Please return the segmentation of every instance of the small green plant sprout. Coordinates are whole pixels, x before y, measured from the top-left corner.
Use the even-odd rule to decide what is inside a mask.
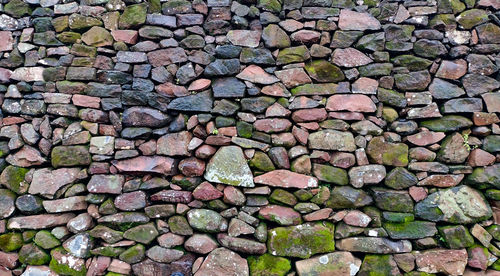
[[[214,128],[212,132],[213,135],[217,135],[219,133],[218,129]]]
[[[469,143],[469,133],[466,133],[462,134],[462,136],[464,141],[464,145],[468,151],[470,151],[477,148],[477,145],[475,145],[471,146]]]

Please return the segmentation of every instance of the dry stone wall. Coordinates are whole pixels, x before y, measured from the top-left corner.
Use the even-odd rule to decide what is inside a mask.
[[[239,276],[470,275],[500,275],[500,34],[500,0],[145,0],[0,0],[0,275],[100,275]]]

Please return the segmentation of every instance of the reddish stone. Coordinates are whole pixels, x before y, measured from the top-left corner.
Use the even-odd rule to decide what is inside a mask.
[[[494,163],[496,159],[495,156],[481,149],[475,149],[470,152],[467,162],[468,165],[474,167],[479,167],[491,165]]]
[[[201,91],[205,90],[210,87],[211,83],[211,80],[207,79],[197,79],[190,84],[188,88],[189,91]]]
[[[142,153],[144,155],[154,155],[156,152],[157,145],[155,140],[150,140],[140,145],[138,148]]]
[[[167,248],[171,248],[173,247],[182,245],[184,242],[184,238],[183,236],[171,233],[167,233],[158,237],[157,240],[160,246]]]
[[[361,31],[368,30],[377,30],[381,28],[380,22],[368,13],[357,12],[346,9],[342,9],[340,14],[339,23],[338,25],[340,29],[345,30],[357,30]]]
[[[6,159],[7,162],[15,166],[22,167],[28,167],[41,165],[47,161],[44,157],[42,157],[39,151],[32,147],[27,145],[24,146],[18,151],[14,154],[8,155]]]
[[[204,255],[209,253],[218,247],[218,245],[216,241],[208,235],[204,234],[194,234],[193,236],[189,237],[189,239],[185,242],[184,246],[188,251]]]
[[[364,120],[365,118],[363,114],[358,112],[329,112],[329,118],[335,119],[348,120],[353,120],[357,121],[360,120]]]
[[[214,155],[217,150],[216,148],[209,145],[203,145],[198,148],[197,148],[195,152],[195,156],[202,159],[207,159]]]
[[[314,221],[325,220],[329,218],[331,213],[332,213],[332,209],[330,208],[325,208],[315,211],[303,216],[303,219],[306,221]]]
[[[287,147],[291,147],[295,145],[296,143],[295,137],[290,133],[281,133],[277,134],[272,134],[271,136],[272,144],[275,145],[279,145]]]
[[[259,31],[241,30],[232,30],[228,32],[226,36],[229,41],[234,45],[249,47],[253,48],[258,47],[261,36],[261,32]]]
[[[108,268],[109,271],[121,274],[128,275],[129,275],[131,271],[131,267],[128,263],[121,261],[117,259],[113,259],[110,264]]]
[[[275,74],[287,88],[292,88],[296,86],[304,84],[311,83],[312,81],[309,76],[304,70],[303,68],[290,68],[292,69],[288,69],[279,71],[275,71]]]
[[[4,52],[13,50],[13,48],[14,40],[11,32],[9,31],[0,31],[0,52]]]
[[[370,78],[362,77],[361,77],[352,84],[352,89],[351,89],[353,93],[368,94],[376,94],[377,92],[378,85],[378,81]]]
[[[308,139],[309,133],[301,128],[294,126],[292,129],[292,133],[297,140],[303,145],[306,145]]]
[[[478,112],[474,112],[473,119],[474,125],[479,126],[484,126],[489,125],[500,122],[500,120],[498,116],[494,113]]]
[[[260,119],[262,120],[257,120],[254,124],[255,129],[258,131],[262,131],[267,133],[271,133],[285,131],[289,130],[292,125],[292,124],[289,120],[285,119]]]
[[[208,182],[205,181],[196,187],[193,192],[193,197],[196,199],[204,201],[214,200],[223,196],[223,193],[215,188],[213,185]]]
[[[231,137],[229,137],[218,135],[212,135],[208,137],[207,138],[205,141],[206,144],[210,145],[219,146],[230,145],[232,140],[231,141]]]
[[[12,74],[12,71],[5,68],[0,68],[0,83],[5,83],[9,82]]]
[[[0,266],[3,266],[11,269],[15,268],[18,260],[18,254],[16,253],[7,253],[0,251]]]
[[[160,154],[170,156],[189,156],[190,154],[188,148],[190,142],[192,138],[192,133],[185,131],[175,133],[170,133],[165,135],[161,137],[157,140],[157,153]]]
[[[246,198],[244,194],[237,188],[233,186],[226,186],[223,191],[224,195],[223,201],[232,205],[240,206],[244,204],[246,200]]]
[[[93,258],[87,272],[88,275],[104,275],[111,262],[111,258],[109,257],[103,256],[99,256]]]
[[[275,83],[275,84],[268,86],[266,86],[261,89],[261,93],[266,95],[278,97],[288,97],[290,96],[290,92],[287,90],[286,89],[283,84],[279,83]]]
[[[259,210],[259,217],[263,218],[267,220],[273,221],[281,225],[299,225],[302,221],[301,216],[298,212],[291,208],[278,205],[267,205]]]
[[[347,168],[351,167],[355,165],[356,161],[354,154],[350,153],[340,152],[334,152],[329,162],[334,166],[337,167],[343,168]]]
[[[460,78],[466,74],[467,72],[467,62],[462,59],[458,60],[449,61],[447,60],[442,61],[441,65],[436,73],[436,77],[447,79],[451,79],[456,80]]]
[[[362,95],[334,95],[330,97],[329,96],[326,107],[330,111],[340,111],[345,110],[355,112],[376,112],[376,107],[372,100],[368,96]]]
[[[417,184],[420,186],[431,186],[443,188],[456,186],[457,185],[461,182],[464,177],[464,174],[456,174],[452,175],[432,175],[424,179]]]
[[[72,101],[74,105],[79,106],[93,108],[99,108],[100,106],[100,98],[98,97],[94,97],[83,95],[76,94],[72,96]]]
[[[182,160],[181,162],[180,162],[178,167],[181,173],[185,175],[185,176],[192,177],[199,176],[203,175],[203,173],[205,169],[205,162],[197,158],[193,157]]]
[[[482,270],[486,270],[488,266],[489,258],[485,253],[483,248],[479,247],[473,247],[469,249],[469,255],[468,264],[470,267],[477,268]]]
[[[272,75],[266,72],[260,67],[256,65],[249,65],[240,73],[236,76],[238,78],[244,80],[249,81],[253,83],[263,84],[267,85],[268,84],[272,84],[279,81],[279,79]]]
[[[318,123],[316,122],[309,122],[307,123],[297,123],[297,126],[301,127],[307,130],[310,130],[314,131],[319,129],[320,127]]]
[[[164,190],[159,192],[152,195],[151,195],[150,199],[153,201],[161,201],[171,203],[187,203],[191,202],[192,198],[192,193],[187,191],[186,191]]]
[[[149,62],[153,67],[166,66],[164,65],[175,64],[185,62],[188,60],[187,56],[183,48],[178,47],[176,48],[169,48],[153,51],[152,51],[147,54]]]
[[[177,164],[175,159],[167,157],[159,156],[141,156],[133,158],[122,160],[113,160],[112,163],[120,172],[131,172],[154,173],[159,173],[165,175],[173,175],[177,173],[176,166]]]
[[[187,89],[183,86],[176,85],[172,83],[168,82],[164,83],[156,86],[156,91],[160,94],[162,94],[168,97],[182,97],[190,95],[190,94]]]
[[[115,207],[119,209],[119,210],[128,211],[133,211],[141,209],[145,207],[146,205],[146,194],[142,191],[136,191],[128,193],[124,193],[116,197],[114,201]]]
[[[291,111],[281,105],[282,104],[276,103],[272,104],[274,105],[269,106],[266,110],[265,116],[268,117],[288,117],[291,113]]]
[[[313,109],[304,109],[293,112],[292,116],[292,120],[296,122],[320,121],[322,121],[326,119],[328,115],[325,109],[323,108],[317,108]]]
[[[291,34],[290,38],[294,41],[301,43],[307,44],[311,43],[315,43],[319,41],[321,35],[319,32],[310,30],[301,30]]]
[[[416,264],[419,271],[430,273],[443,273],[447,275],[462,275],[464,271],[467,264],[468,255],[465,249],[458,250],[438,249],[430,249],[432,250],[420,251],[416,251]]]
[[[111,30],[111,36],[112,34],[114,40],[120,42],[124,42],[128,44],[134,44],[137,42],[138,36],[138,31],[132,30]]]
[[[480,96],[482,96],[484,101],[486,104],[488,112],[492,113],[495,112],[500,112],[500,92],[495,92],[497,93],[485,93]]]
[[[358,50],[353,48],[346,48],[344,49],[338,48],[334,50],[332,58],[333,63],[339,66],[346,67],[356,67],[368,64],[372,62],[370,58]]]
[[[237,131],[236,127],[223,127],[218,129],[219,135],[229,136],[232,137],[237,135]]]
[[[290,188],[297,188],[301,189],[310,188],[314,188],[318,186],[318,180],[314,177],[309,176],[293,172],[286,170],[275,170],[253,178],[254,182],[258,184],[263,184],[275,187]]]
[[[351,210],[353,211],[350,211],[344,216],[343,221],[347,224],[352,226],[361,227],[366,227],[368,226],[372,219],[367,215],[360,211],[356,210]]]
[[[71,219],[75,217],[75,215],[71,213],[67,213],[63,214],[47,214],[28,216],[19,216],[8,220],[7,227],[9,229],[34,229],[32,230],[51,228],[57,226],[66,225]]]
[[[2,119],[2,125],[6,126],[9,125],[20,124],[26,122],[26,119],[25,119],[21,117],[10,117],[10,116]]]
[[[417,202],[418,202],[426,198],[427,197],[427,193],[426,188],[413,186],[409,188],[409,193],[412,198]]]
[[[423,131],[421,132],[413,135],[407,136],[408,141],[418,146],[425,146],[429,145],[434,144],[442,140],[446,135],[442,132]]]
[[[198,271],[193,276],[202,276],[225,275],[249,275],[249,270],[247,260],[241,257],[237,254],[228,249],[221,247],[213,250],[205,259]]]

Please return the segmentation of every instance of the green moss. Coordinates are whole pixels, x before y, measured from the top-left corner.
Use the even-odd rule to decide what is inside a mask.
[[[320,82],[338,82],[344,80],[345,76],[340,68],[323,59],[315,60],[306,64],[305,68],[306,70],[312,78]]]
[[[239,136],[245,138],[251,138],[252,136],[253,129],[253,125],[249,123],[243,121],[239,121],[236,123],[236,127],[238,135]]]
[[[274,256],[270,254],[266,253],[266,254],[259,256],[249,256],[247,259],[249,266],[250,271],[250,275],[255,276],[284,276],[291,268],[291,264],[289,260],[285,258],[281,257]]]
[[[51,249],[60,245],[60,241],[48,231],[47,230],[43,230],[38,232],[35,236],[34,241],[37,245],[45,249]]]
[[[263,9],[267,11],[274,12],[280,12],[281,10],[281,3],[277,0],[258,0],[258,7]]]
[[[448,248],[457,249],[469,247],[474,244],[474,239],[469,232],[464,226],[460,225],[457,226],[453,225],[451,226],[443,226],[438,228],[440,236],[443,237],[444,241]]]
[[[249,161],[250,168],[251,167],[261,171],[265,171],[265,172],[274,170],[275,168],[273,163],[266,153],[260,151],[256,151],[253,158]]]
[[[437,231],[435,224],[431,222],[421,221],[412,221],[408,222],[399,223],[389,222],[383,223],[383,228],[388,232],[390,237],[394,239],[418,239],[426,237],[433,236]]]
[[[310,56],[309,52],[306,46],[298,46],[296,47],[292,47],[283,49],[279,51],[277,59],[277,64],[281,65],[298,62],[302,62],[309,58]]]
[[[144,258],[145,252],[145,247],[141,244],[137,244],[129,248],[119,255],[119,259],[125,262],[130,264],[139,262]]]
[[[17,167],[11,165],[6,167],[2,173],[1,182],[9,189],[17,194],[24,194],[28,190],[29,184],[25,180],[25,176],[29,170],[28,168]]]
[[[474,124],[469,119],[462,116],[456,115],[447,115],[437,119],[424,120],[420,124],[421,127],[425,127],[433,131],[444,132],[448,132],[457,131],[463,128],[467,128],[472,126]]]
[[[43,265],[49,263],[50,259],[50,256],[44,251],[40,248],[34,244],[27,244],[23,246],[19,252],[19,261],[24,264],[27,265]]]
[[[55,272],[61,275],[78,276],[85,276],[87,271],[84,262],[78,262],[83,259],[76,258],[72,256],[62,247],[57,248],[52,250],[51,253],[52,258],[49,264],[50,269]],[[65,260],[60,262],[57,260]]]
[[[19,18],[26,15],[30,15],[32,11],[29,5],[30,4],[28,4],[21,0],[10,0],[4,7],[4,12],[16,18]]]
[[[334,224],[329,222],[319,222],[317,223],[308,223],[296,226],[284,227],[280,227],[269,230],[268,237],[268,251],[274,255],[295,257],[304,258],[309,258],[312,254],[332,252],[335,250],[334,233]]]
[[[147,9],[148,5],[145,3],[141,3],[143,4],[138,4],[127,6],[124,11],[119,20],[119,27],[122,29],[126,29],[136,27],[140,25],[145,23],[146,19]]]
[[[9,252],[14,251],[22,247],[23,245],[23,238],[21,233],[16,233],[10,232],[12,233],[8,233],[1,235],[0,236],[0,250],[5,252]]]
[[[117,257],[125,251],[125,249],[120,247],[104,246],[106,247],[100,247],[92,249],[91,252],[92,255],[97,255],[102,256],[113,257],[113,258]]]

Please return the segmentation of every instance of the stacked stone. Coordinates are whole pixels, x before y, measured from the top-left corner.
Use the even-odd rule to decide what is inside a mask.
[[[325,0],[148,0],[0,0],[0,275],[186,275],[205,276],[232,275],[500,275],[500,73],[500,2],[496,0],[379,1]]]

